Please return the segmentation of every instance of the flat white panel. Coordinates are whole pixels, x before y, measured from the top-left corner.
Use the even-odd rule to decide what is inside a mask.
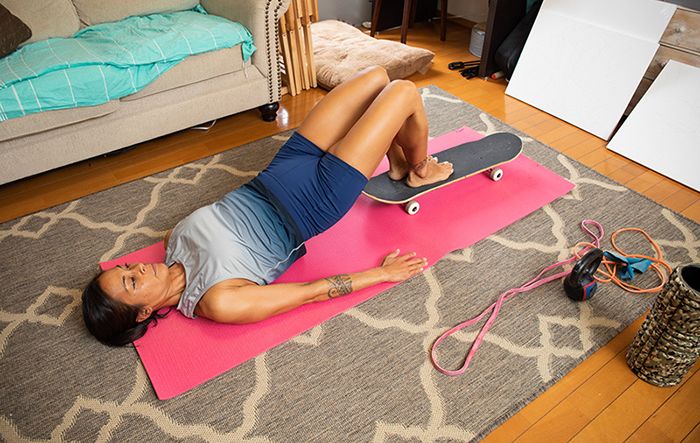
[[[658,47],[658,40],[676,7],[651,0],[578,1],[572,0],[546,0],[539,13],[506,91],[510,95],[605,139],[609,138],[638,86]]]
[[[618,153],[688,186],[700,191],[700,68],[687,65],[671,60],[667,64],[610,142],[608,148]]]
[[[545,3],[547,11],[560,14],[635,37],[655,42],[659,41],[676,8],[675,5],[652,0],[546,0]]]

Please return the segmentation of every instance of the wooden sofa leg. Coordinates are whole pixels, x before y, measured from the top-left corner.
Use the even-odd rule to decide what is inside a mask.
[[[261,113],[262,119],[267,122],[271,122],[276,120],[277,112],[279,108],[278,102],[273,102],[275,103],[271,103],[257,107]]]

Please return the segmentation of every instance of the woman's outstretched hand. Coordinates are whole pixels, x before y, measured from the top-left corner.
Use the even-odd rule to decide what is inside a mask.
[[[400,255],[400,250],[398,249],[385,257],[380,268],[384,275],[385,281],[390,282],[399,282],[407,279],[423,271],[427,263],[427,259],[422,257],[417,257],[415,252]]]

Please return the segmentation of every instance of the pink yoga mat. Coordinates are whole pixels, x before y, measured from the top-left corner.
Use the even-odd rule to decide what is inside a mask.
[[[346,216],[330,230],[306,242],[308,253],[293,265],[277,282],[308,281],[333,275],[360,271],[378,265],[382,257],[396,248],[406,252],[415,251],[432,264],[451,251],[469,246],[509,225],[570,191],[575,185],[521,154],[515,161],[503,166],[504,176],[500,182],[493,182],[483,173],[420,197],[421,209],[417,215],[408,216],[400,205],[384,205],[362,195]],[[307,305],[285,314],[252,325],[224,325],[201,319],[188,319],[174,311],[136,342],[137,350],[159,399],[172,398],[280,344],[389,288],[394,284],[381,284],[335,300]],[[458,144],[482,138],[480,134],[468,128],[463,128],[430,140],[429,151],[435,153]],[[127,262],[155,262],[164,260],[162,241],[154,245],[100,265],[105,269]],[[385,171],[389,166],[384,161],[376,173]]]

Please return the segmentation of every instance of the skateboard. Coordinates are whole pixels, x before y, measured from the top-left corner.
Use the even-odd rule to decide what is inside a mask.
[[[522,143],[520,138],[510,133],[496,133],[479,140],[462,144],[435,154],[439,162],[448,161],[452,163],[454,168],[453,174],[443,181],[415,188],[407,186],[404,180],[395,181],[389,178],[387,172],[371,178],[362,192],[370,198],[383,203],[392,204],[404,204],[405,211],[410,215],[416,214],[420,210],[420,205],[416,199],[424,194],[485,171],[493,181],[499,181],[503,176],[503,170],[499,166],[514,160],[522,150]]]

